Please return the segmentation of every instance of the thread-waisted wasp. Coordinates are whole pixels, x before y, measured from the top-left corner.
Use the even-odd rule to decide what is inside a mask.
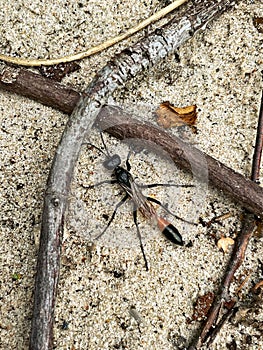
[[[126,161],[126,169],[121,164],[121,157],[117,154],[110,154],[107,148],[101,130],[100,135],[105,152],[97,146],[89,144],[105,156],[105,159],[103,165],[105,169],[112,171],[112,179],[104,180],[93,185],[85,186],[86,189],[91,189],[104,184],[118,184],[125,193],[124,197],[117,203],[113,212],[104,230],[94,239],[97,240],[103,235],[112,223],[119,208],[129,199],[130,199],[132,203],[133,219],[135,224],[140,245],[147,272],[148,270],[148,264],[144,250],[141,233],[140,232],[137,217],[138,211],[147,219],[155,222],[162,233],[169,241],[180,246],[183,246],[183,239],[177,228],[170,222],[163,217],[158,215],[154,206],[153,203],[158,205],[162,208],[169,214],[182,221],[192,224],[194,223],[183,219],[172,212],[158,200],[149,196],[145,196],[142,192],[142,189],[147,188],[151,188],[160,186],[167,187],[194,187],[194,185],[181,185],[166,183],[157,183],[145,185],[137,184],[130,171],[131,167],[129,160],[130,159],[131,151],[129,151]]]

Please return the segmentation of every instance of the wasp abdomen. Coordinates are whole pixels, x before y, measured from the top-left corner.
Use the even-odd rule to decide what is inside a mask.
[[[173,243],[182,246],[183,244],[183,242],[182,237],[177,229],[168,221],[163,218],[159,217],[158,218],[158,226],[163,235],[169,240]]]

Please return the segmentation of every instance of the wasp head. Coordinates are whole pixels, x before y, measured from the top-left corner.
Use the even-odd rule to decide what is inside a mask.
[[[117,154],[112,155],[114,156],[109,157],[103,162],[103,166],[107,169],[109,170],[113,170],[117,168],[121,163],[121,159],[119,155]]]

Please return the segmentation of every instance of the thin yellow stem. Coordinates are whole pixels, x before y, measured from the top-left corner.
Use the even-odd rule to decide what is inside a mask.
[[[86,57],[90,56],[102,51],[127,38],[154,22],[155,22],[186,2],[188,0],[177,0],[171,4],[156,13],[143,21],[136,26],[131,28],[125,33],[110,39],[100,44],[85,51],[79,52],[79,53],[56,58],[54,59],[30,59],[15,57],[11,57],[7,55],[0,54],[0,60],[11,63],[24,66],[30,66],[53,65],[61,63],[69,62],[82,59]]]

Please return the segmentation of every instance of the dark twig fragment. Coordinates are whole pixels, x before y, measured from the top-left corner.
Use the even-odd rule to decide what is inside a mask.
[[[260,168],[262,152],[263,142],[263,92],[262,90],[261,102],[259,116],[256,139],[255,148],[253,156],[252,171],[251,180],[255,182],[259,182],[260,172]]]
[[[216,327],[217,328],[212,328],[212,332],[209,335],[209,340],[207,344],[207,346],[210,346],[214,340],[217,335],[220,331],[227,320],[232,316],[235,311],[235,308],[232,306],[231,308],[227,310],[225,314],[224,314],[219,322]],[[234,306],[234,303],[233,304]]]

